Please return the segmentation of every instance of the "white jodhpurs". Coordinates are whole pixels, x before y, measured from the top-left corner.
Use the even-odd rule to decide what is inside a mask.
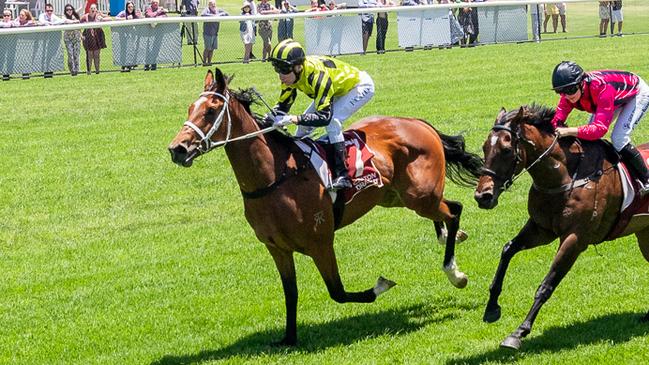
[[[375,89],[373,80],[365,71],[360,71],[360,81],[353,89],[343,96],[333,98],[331,107],[333,114],[330,123],[326,127],[327,134],[330,143],[344,142],[343,133],[343,123],[352,115],[364,105],[373,97]],[[301,137],[310,134],[315,127],[303,126],[298,126],[296,136]],[[311,113],[315,112],[315,105],[313,101],[304,113]]]
[[[649,86],[640,78],[638,86],[638,94],[632,99],[615,112],[615,116],[617,116],[617,120],[611,134],[611,138],[614,148],[618,151],[622,150],[627,144],[631,143],[631,134],[634,129],[642,118],[646,113],[649,107]]]

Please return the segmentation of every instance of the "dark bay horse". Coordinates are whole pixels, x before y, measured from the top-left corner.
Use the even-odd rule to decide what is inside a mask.
[[[492,209],[497,205],[499,196],[521,172],[528,171],[534,181],[528,196],[528,220],[518,234],[504,246],[496,273],[490,288],[490,294],[483,320],[491,323],[500,319],[501,311],[498,301],[506,271],[513,256],[520,251],[547,244],[559,237],[559,247],[548,273],[537,290],[532,307],[524,321],[515,331],[502,342],[501,346],[516,349],[520,348],[522,338],[529,334],[541,307],[549,298],[580,255],[590,244],[594,245],[610,239],[609,235],[619,218],[623,196],[621,176],[615,165],[617,156],[607,152],[604,142],[579,140],[573,137],[557,139],[550,123],[554,115],[554,109],[533,105],[509,112],[502,109],[483,147],[485,158],[485,167],[475,192],[475,199],[481,208]],[[618,237],[635,233],[642,254],[649,262],[649,218],[635,218]],[[640,149],[648,149],[649,145],[642,145]],[[642,320],[649,320],[648,312]]]
[[[458,236],[462,204],[442,198],[446,172],[452,181],[467,184],[476,183],[483,162],[479,156],[465,152],[463,138],[442,135],[424,121],[415,119],[386,117],[371,117],[355,123],[352,128],[365,135],[367,144],[375,154],[374,161],[384,181],[384,187],[371,187],[360,192],[345,208],[339,224],[335,224],[332,200],[313,168],[308,168],[308,159],[290,140],[286,135],[270,127],[263,129],[250,111],[250,104],[255,101],[251,90],[233,91],[227,88],[228,79],[217,68],[215,73],[208,71],[204,83],[204,91],[189,108],[188,119],[169,146],[173,162],[188,167],[195,158],[217,146],[223,145],[244,198],[245,216],[260,241],[264,243],[272,256],[279,272],[284,290],[286,310],[286,333],[280,344],[291,345],[296,343],[296,310],[298,294],[293,253],[298,252],[311,257],[325,282],[331,298],[338,302],[373,302],[379,294],[391,288],[395,283],[381,277],[375,286],[362,292],[346,292],[340,278],[333,245],[335,229],[351,224],[377,205],[388,207],[406,207],[433,221],[439,239],[447,229],[443,268],[452,284],[461,288],[467,285],[467,276],[458,270],[454,257],[454,247]]]

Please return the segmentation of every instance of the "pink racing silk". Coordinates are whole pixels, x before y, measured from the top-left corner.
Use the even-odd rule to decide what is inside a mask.
[[[589,112],[594,115],[589,124],[578,127],[578,138],[586,140],[596,140],[601,138],[606,134],[614,116],[615,110],[630,101],[638,92],[639,77],[631,72],[612,70],[600,70],[586,73],[581,98],[575,103],[569,102],[565,95],[561,95],[552,124],[555,128],[559,125],[564,124],[568,116],[573,109]]]

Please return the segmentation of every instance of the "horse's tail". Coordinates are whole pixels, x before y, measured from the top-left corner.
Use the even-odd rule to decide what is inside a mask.
[[[428,123],[422,120],[425,123],[431,127],[441,138],[444,151],[447,172],[446,173],[451,181],[461,186],[470,187],[475,187],[481,174],[484,163],[481,157],[465,150],[465,140],[462,135],[452,136],[446,135],[440,132],[434,127]]]

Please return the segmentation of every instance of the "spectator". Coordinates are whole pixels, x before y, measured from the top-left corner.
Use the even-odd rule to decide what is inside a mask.
[[[84,14],[86,14],[90,13],[90,6],[94,4],[95,5],[96,5],[98,4],[98,0],[86,0],[84,11]],[[102,16],[104,15],[100,12],[98,13],[102,14]]]
[[[330,0],[328,4],[328,10],[346,9],[347,5],[346,3],[336,4],[336,1],[334,0]]]
[[[553,32],[551,33],[556,33],[557,31],[559,15],[559,10],[556,4],[545,4],[545,9],[544,14],[545,12],[544,29],[544,33],[548,33],[547,30],[547,25],[551,17],[552,18]]]
[[[80,56],[81,40],[82,38],[80,30],[66,30],[63,34],[64,43],[68,54],[68,66],[72,76],[76,76],[78,74],[80,67]],[[65,23],[80,23],[80,17],[72,5],[68,3],[64,7],[64,19]]]
[[[255,32],[253,22],[253,20],[247,20],[243,21],[240,21],[240,35],[242,40],[244,44],[244,52],[243,63],[249,63],[251,56],[252,48],[255,42]],[[241,16],[252,16],[252,7],[250,2],[245,0],[241,9],[242,11]]]
[[[363,54],[366,52],[368,44],[369,38],[372,33],[374,22],[374,15],[370,13],[361,13],[362,26],[363,48]],[[358,0],[358,7],[363,8],[378,7],[379,5],[376,0]]]
[[[599,1],[599,7],[600,27],[599,26],[600,35],[599,33],[600,39],[606,37],[607,28],[609,23],[610,15],[610,1]]]
[[[460,41],[461,47],[466,47],[467,45],[471,47],[477,43],[478,32],[477,15],[477,9],[473,8],[466,7],[459,10],[458,15],[458,21],[462,27],[463,32],[464,36]],[[465,0],[464,2],[469,2]]]
[[[128,0],[125,5],[125,9],[116,15],[116,18],[122,20],[129,20],[142,18],[141,12],[136,10],[133,1]],[[121,67],[121,72],[130,72],[137,65],[126,65]]]
[[[198,10],[199,0],[182,0],[181,6],[181,10],[184,9],[180,16],[198,16]],[[187,45],[197,45],[197,35],[198,25],[195,23],[185,23],[184,26],[185,33],[187,40]]]
[[[213,52],[218,48],[218,34],[220,26],[220,22],[205,22],[203,26],[204,47],[203,59],[204,65],[210,66],[212,63]],[[208,5],[201,14],[201,16],[215,17],[220,16],[226,16],[230,14],[216,7],[216,0],[209,0]]]
[[[530,10],[530,15],[531,19],[532,29],[533,40],[536,42],[540,42],[540,29],[539,12],[540,4],[529,4]]]
[[[262,62],[265,62],[271,51],[272,30],[272,26],[269,20],[262,20],[258,22],[259,28],[259,34],[261,37],[263,42],[262,55]],[[258,13],[262,15],[271,14],[277,14],[281,12],[266,0],[262,0],[257,7]]]
[[[95,73],[98,74],[100,70],[100,55],[101,49],[106,48],[105,35],[103,29],[99,28],[93,28],[89,29],[84,29],[82,33],[83,45],[86,52],[86,58],[87,74],[91,74],[91,63],[94,63],[95,69]],[[81,23],[90,22],[98,22],[111,20],[110,17],[105,17],[100,13],[98,12],[96,3],[89,6],[89,13],[83,15],[80,20]]]
[[[12,12],[8,9],[4,9],[3,12],[3,18],[1,23],[0,21],[0,28],[8,28],[13,27],[13,25]],[[8,74],[3,74],[2,77],[2,81],[6,81],[10,80],[10,75]]]
[[[278,42],[289,38],[293,38],[293,34],[294,24],[293,18],[285,18],[279,20],[278,29]],[[291,4],[289,0],[281,1],[280,13],[284,14],[289,13],[294,13],[298,12],[297,8]]]
[[[611,20],[613,29],[615,25],[615,23],[617,23],[618,33],[616,34],[620,37],[622,37],[623,36],[622,31],[623,17],[622,10],[622,0],[617,0],[619,1],[613,1],[612,4],[612,18]]]
[[[167,17],[167,9],[159,6],[159,0],[151,0],[150,5],[146,8],[145,13],[145,18]],[[145,64],[144,71],[152,70],[153,71],[157,69],[157,64]]]
[[[305,12],[309,12],[326,11],[329,9],[323,4],[322,5],[318,3],[318,0],[310,0],[310,8],[305,10]]]
[[[0,28],[9,28],[13,26],[14,22],[12,18],[12,14],[11,10],[7,9],[3,9],[3,18],[1,23],[0,21]]]
[[[559,13],[559,15],[563,33],[567,32],[566,25],[566,3],[561,2],[563,3],[557,3],[556,5],[558,9]]]
[[[19,18],[15,19],[12,26],[15,27],[20,27],[37,25],[30,11],[26,9],[22,9],[19,13]]]
[[[422,5],[426,5],[426,0],[402,0],[401,5],[404,6],[413,6]]]
[[[159,6],[159,0],[151,0],[150,4],[145,10],[145,18],[166,17],[167,15],[167,9],[163,8],[164,7]]]
[[[376,46],[377,54],[385,54],[385,40],[388,28],[388,12],[381,12],[377,13],[376,20],[377,35],[376,40]],[[388,7],[395,6],[395,3],[390,0],[379,0],[378,2],[379,6],[384,7]]]
[[[63,19],[54,14],[54,8],[52,4],[48,3],[45,6],[45,12],[41,13],[39,17],[38,21],[40,25],[54,25],[66,23]]]

